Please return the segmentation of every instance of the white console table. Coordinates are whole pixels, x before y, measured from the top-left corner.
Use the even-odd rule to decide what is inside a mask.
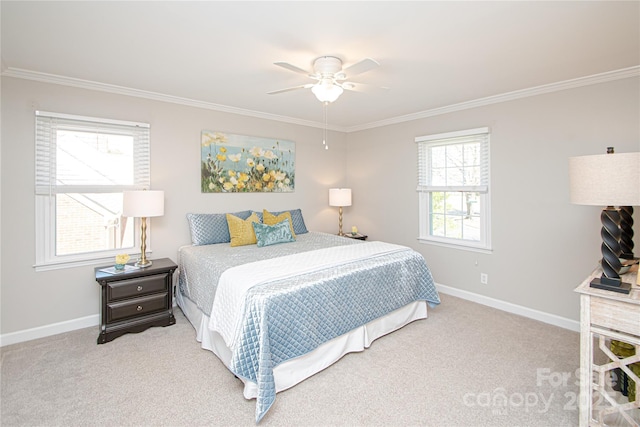
[[[637,376],[629,369],[629,365],[640,361],[640,286],[636,284],[636,273],[629,273],[622,276],[623,281],[633,284],[630,294],[625,294],[593,288],[589,286],[592,279],[601,275],[602,271],[599,267],[579,286],[574,290],[580,294],[581,305],[580,408],[580,427],[606,426],[614,420],[614,425],[629,426],[640,426],[640,382]],[[635,380],[635,401],[630,402],[617,391],[612,390],[611,371],[617,368],[623,370],[629,377]],[[635,355],[620,359],[610,351],[611,340],[618,340],[635,346]]]

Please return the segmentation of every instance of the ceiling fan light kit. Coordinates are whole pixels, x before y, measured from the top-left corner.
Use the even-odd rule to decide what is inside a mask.
[[[327,135],[327,106],[338,99],[345,90],[358,90],[358,85],[354,83],[346,81],[349,77],[363,73],[379,66],[378,62],[370,58],[366,58],[344,69],[343,68],[342,60],[333,56],[322,56],[315,59],[313,63],[313,72],[305,70],[292,64],[285,62],[275,62],[274,64],[286,69],[300,74],[304,74],[317,82],[313,84],[307,84],[289,88],[282,89],[270,92],[267,94],[275,94],[300,89],[310,89],[319,101],[323,103],[323,117],[324,121],[323,138],[323,147],[328,150]]]
[[[330,103],[336,101],[343,92],[343,88],[337,85],[334,85],[331,81],[327,79],[326,81],[322,81],[314,85],[311,90],[316,97],[320,102],[326,103]]]

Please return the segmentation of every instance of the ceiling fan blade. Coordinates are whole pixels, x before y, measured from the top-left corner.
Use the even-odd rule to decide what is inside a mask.
[[[369,93],[381,90],[388,90],[388,87],[380,87],[362,83],[352,82],[344,82],[339,85],[344,89],[351,91],[366,93]]]
[[[342,71],[347,77],[351,77],[371,70],[379,66],[378,62],[370,58],[365,58],[360,61],[355,63],[344,69]]]
[[[276,62],[273,64],[282,67],[291,71],[309,76],[313,73],[309,71],[305,70],[294,65],[286,62]]]
[[[281,93],[295,90],[300,89],[306,89],[310,88],[314,86],[314,84],[310,83],[308,84],[286,88],[269,92],[266,93],[269,94],[277,94]]]

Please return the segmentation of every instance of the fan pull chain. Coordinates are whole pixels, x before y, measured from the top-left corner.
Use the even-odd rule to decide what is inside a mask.
[[[327,129],[328,125],[327,124],[327,107],[329,103],[327,102],[323,102],[323,117],[324,121],[323,138],[323,143],[325,150],[328,150],[327,137],[328,132]]]

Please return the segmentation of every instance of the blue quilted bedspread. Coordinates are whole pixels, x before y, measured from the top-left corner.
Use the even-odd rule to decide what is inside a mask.
[[[246,297],[240,337],[231,349],[232,355],[230,370],[236,375],[257,384],[256,422],[260,421],[275,401],[276,394],[273,370],[280,363],[305,354],[330,340],[415,301],[426,300],[432,307],[440,302],[431,274],[422,255],[411,249],[407,249],[348,263],[335,268],[331,268],[255,286],[249,290]],[[191,273],[181,265],[180,280],[180,291],[195,302],[209,317],[212,299],[205,297],[188,278]],[[341,238],[345,244],[354,240]]]

